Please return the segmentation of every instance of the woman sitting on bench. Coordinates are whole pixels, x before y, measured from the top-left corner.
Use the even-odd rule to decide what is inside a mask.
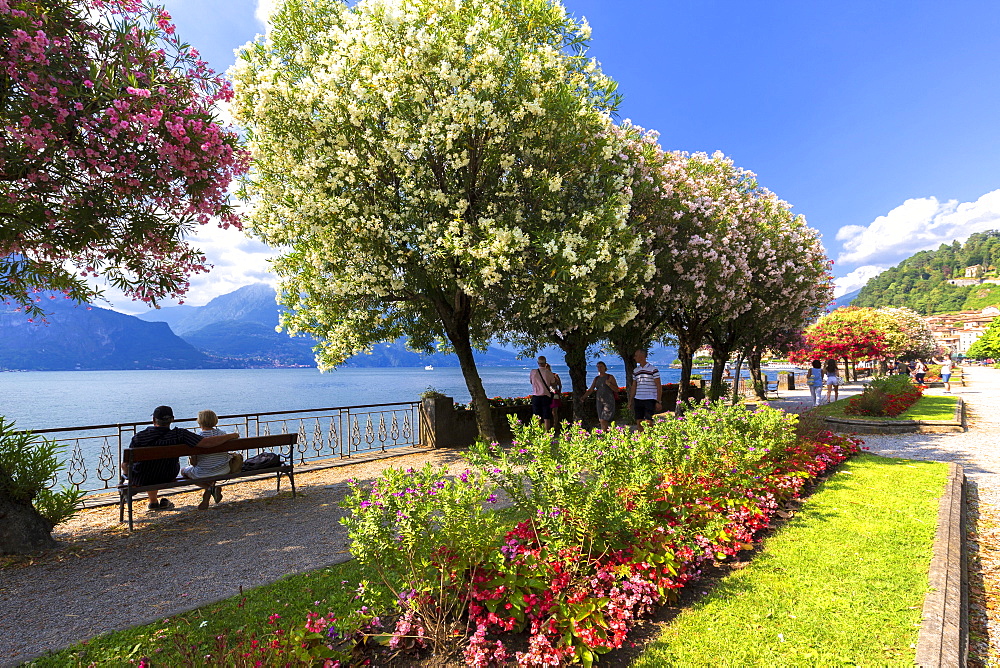
[[[205,490],[197,509],[204,510],[209,507],[209,499],[213,497],[217,504],[221,502],[222,496],[221,488],[213,483],[202,483],[197,480],[228,474],[232,471],[232,462],[238,462],[235,470],[239,472],[239,466],[242,462],[242,455],[226,452],[195,455],[189,457],[190,465],[183,467],[180,472],[183,477],[190,479]],[[229,434],[217,428],[218,422],[218,415],[212,410],[201,410],[198,415],[197,421],[200,428],[197,433],[204,438],[225,435]]]

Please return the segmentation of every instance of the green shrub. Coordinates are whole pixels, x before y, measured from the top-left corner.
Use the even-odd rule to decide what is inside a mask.
[[[428,464],[422,470],[386,468],[379,479],[366,486],[349,479],[351,492],[341,504],[351,513],[340,520],[348,529],[354,556],[376,580],[363,588],[366,603],[374,609],[383,608],[387,600],[396,599],[403,611],[397,622],[397,633],[415,638],[418,644],[428,640],[437,652],[447,653],[451,645],[464,637],[460,620],[467,601],[468,590],[465,581],[499,544],[501,514],[487,510],[496,500],[478,475],[467,471],[456,478],[448,477],[446,466],[437,469]]]
[[[0,492],[21,503],[32,503],[38,512],[53,526],[68,520],[76,511],[83,492],[71,487],[64,487],[55,493],[47,487],[50,480],[64,467],[58,456],[62,447],[57,442],[32,433],[16,431],[13,424],[0,415]]]
[[[874,378],[861,394],[850,398],[844,414],[855,415],[885,417],[895,417],[913,405],[921,395],[922,390],[913,384],[908,375],[892,375]]]

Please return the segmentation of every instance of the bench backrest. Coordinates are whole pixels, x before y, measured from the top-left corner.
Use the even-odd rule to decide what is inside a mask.
[[[221,452],[231,452],[255,449],[274,449],[287,446],[290,453],[298,438],[298,433],[290,433],[256,437],[240,438],[231,440],[219,445],[205,448],[181,444],[177,445],[154,446],[135,448],[125,448],[122,452],[123,461],[127,463]]]

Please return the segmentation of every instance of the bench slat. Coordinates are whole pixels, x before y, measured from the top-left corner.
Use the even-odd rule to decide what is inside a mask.
[[[291,446],[297,443],[298,433],[232,439],[220,445],[205,448],[186,445],[153,446],[137,448],[126,448],[122,450],[123,461],[127,463],[214,453],[242,451],[253,449],[264,449]]]

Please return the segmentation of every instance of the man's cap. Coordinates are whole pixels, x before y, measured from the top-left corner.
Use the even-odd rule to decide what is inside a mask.
[[[152,416],[154,420],[165,422],[174,421],[174,416],[172,408],[168,406],[159,406],[154,409]]]

